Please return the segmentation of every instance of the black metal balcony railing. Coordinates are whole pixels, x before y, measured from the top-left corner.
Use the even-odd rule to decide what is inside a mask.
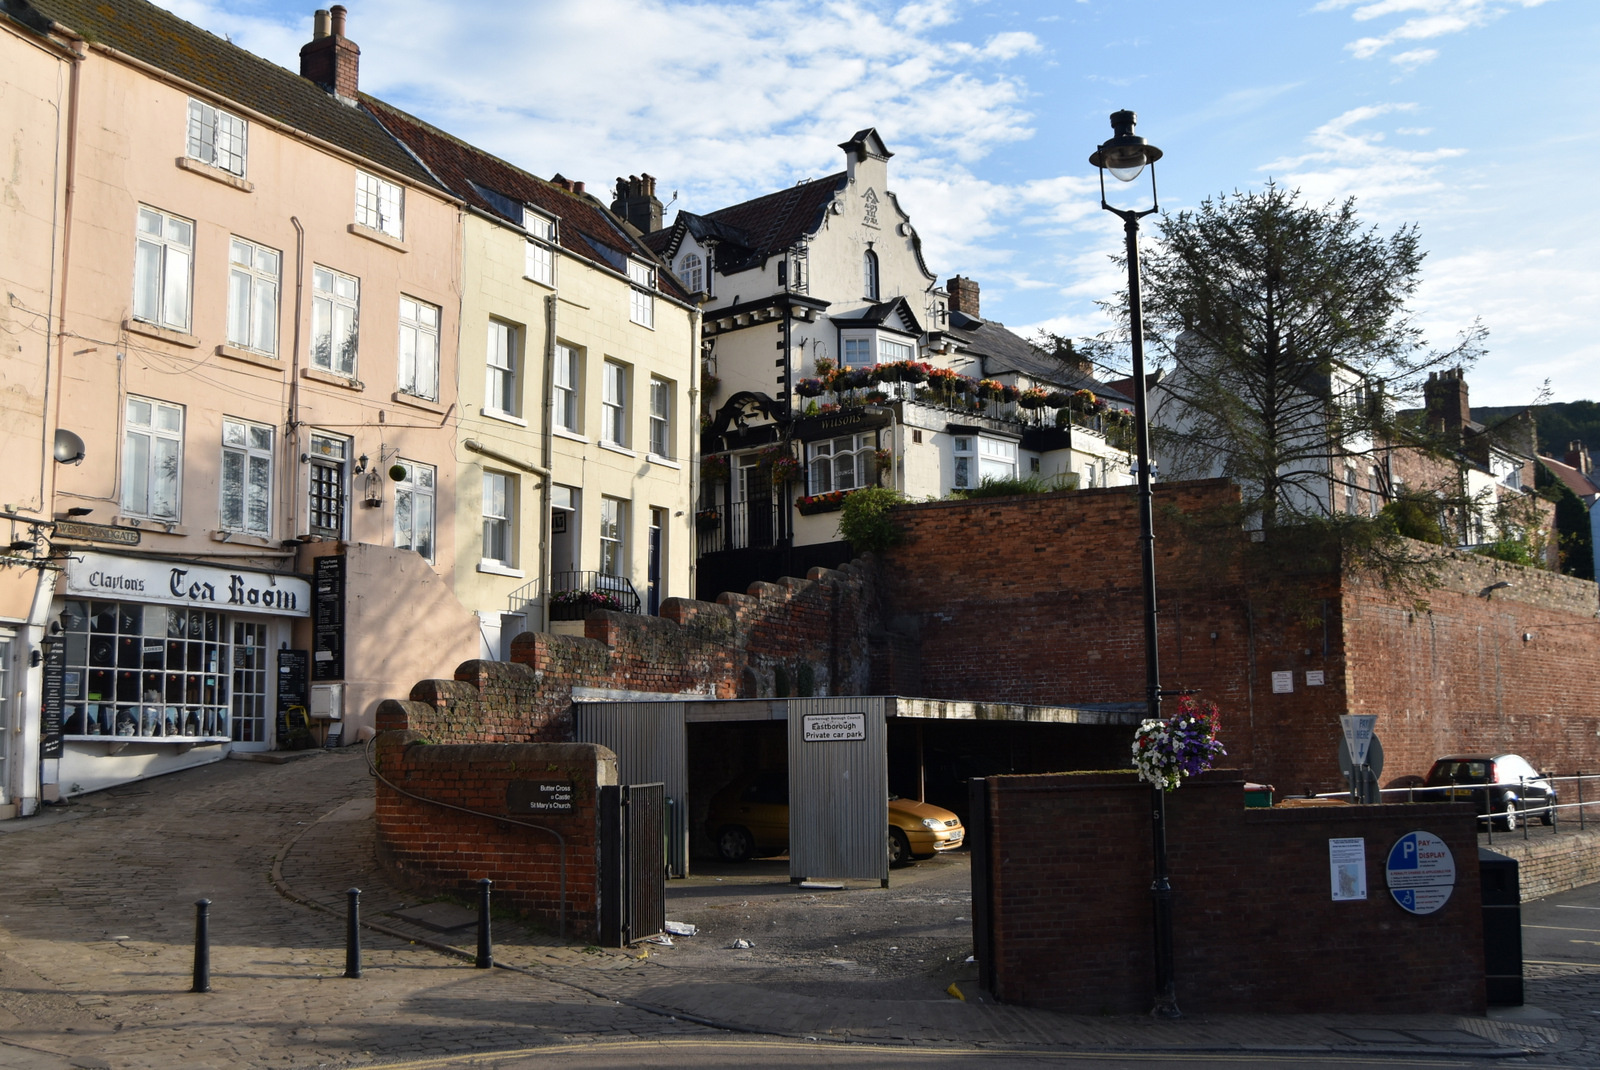
[[[734,549],[768,549],[778,544],[783,534],[777,500],[770,498],[748,500],[702,510],[697,513],[698,549],[701,555]]]
[[[603,609],[635,614],[642,613],[642,600],[628,578],[609,575],[594,571],[554,572],[549,579],[550,621],[583,620],[591,610]]]

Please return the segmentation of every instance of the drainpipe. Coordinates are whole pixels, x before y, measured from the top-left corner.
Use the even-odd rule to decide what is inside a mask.
[[[540,597],[538,631],[548,632],[550,621],[550,595],[548,580],[551,573],[553,548],[550,543],[552,480],[550,473],[553,469],[553,373],[557,340],[558,292],[545,297],[546,315],[546,329],[541,417],[543,422],[541,437],[541,460],[545,471],[540,482],[540,553],[538,577]]]
[[[699,530],[696,516],[699,500],[701,446],[700,413],[699,407],[702,388],[702,332],[703,310],[696,306],[691,319],[689,346],[691,359],[690,366],[690,388],[688,394],[688,430],[689,446],[687,462],[689,467],[689,502],[686,511],[688,532],[684,549],[689,559],[689,588],[686,596],[692,598],[698,597],[697,575]]]
[[[289,533],[291,537],[298,535],[298,486],[300,445],[299,397],[305,242],[305,231],[297,217],[291,216],[290,221],[296,231],[296,278],[290,388],[285,443],[289,448],[285,465],[287,500],[284,514],[289,519]]]
[[[72,39],[68,93],[67,154],[65,168],[65,186],[62,204],[61,265],[60,274],[61,286],[57,318],[56,369],[56,386],[53,415],[43,437],[42,450],[41,498],[47,481],[50,487],[49,498],[41,502],[41,510],[50,511],[53,505],[55,480],[53,458],[54,430],[60,426],[62,386],[60,380],[64,373],[67,331],[66,319],[72,226],[74,214],[81,72],[85,52],[78,50],[83,40],[57,24],[52,24],[52,30]],[[46,390],[48,395],[50,384],[47,351]],[[47,396],[45,405],[48,412],[49,400]]]

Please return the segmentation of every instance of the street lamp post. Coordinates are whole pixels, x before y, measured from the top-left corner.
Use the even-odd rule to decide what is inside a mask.
[[[1144,608],[1147,718],[1160,720],[1162,695],[1159,678],[1153,520],[1149,428],[1143,342],[1138,243],[1139,220],[1159,210],[1153,166],[1164,153],[1135,134],[1136,114],[1123,109],[1110,115],[1114,136],[1100,145],[1089,161],[1099,169],[1102,207],[1124,222],[1128,271],[1130,331],[1136,427],[1140,537]],[[1166,1018],[1182,1017],[1176,1002],[1173,941],[1172,894],[1167,861],[1165,789],[1159,785],[1152,785],[1152,841],[1154,860],[1152,891],[1156,979],[1153,1015]],[[1147,166],[1151,169],[1152,207],[1142,210],[1118,209],[1106,200],[1105,173],[1126,184],[1138,178]]]

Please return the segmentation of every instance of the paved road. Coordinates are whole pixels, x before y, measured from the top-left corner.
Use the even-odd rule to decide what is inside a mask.
[[[944,988],[965,983],[969,905],[964,858],[942,858],[896,873],[889,889],[856,885],[839,892],[796,891],[770,862],[673,883],[670,916],[702,925],[701,934],[643,955],[563,946],[546,936],[497,922],[496,961],[510,968],[484,971],[429,945],[472,947],[471,929],[443,933],[396,915],[418,901],[387,882],[372,858],[370,781],[357,752],[316,753],[286,765],[227,762],[92,796],[43,816],[0,826],[0,1067],[28,1070],[253,1067],[482,1066],[606,1066],[797,1064],[845,1067],[1082,1061],[1090,1065],[1477,1065],[1494,1054],[1550,1065],[1600,1065],[1600,971],[1558,948],[1529,968],[1529,1009],[1490,1020],[1449,1016],[1198,1016],[1179,1022],[1072,1016],[952,999]],[[363,979],[343,979],[343,890],[360,885],[368,921]],[[191,994],[193,900],[212,898],[213,992]],[[1584,929],[1594,896],[1535,905],[1566,930]],[[1529,929],[1582,950],[1583,932]]]

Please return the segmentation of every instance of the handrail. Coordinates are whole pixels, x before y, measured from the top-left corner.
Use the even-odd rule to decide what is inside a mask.
[[[1527,816],[1551,815],[1551,825],[1558,825],[1560,812],[1576,810],[1580,830],[1586,829],[1586,812],[1589,807],[1600,806],[1600,791],[1585,801],[1583,787],[1585,781],[1593,782],[1600,781],[1600,774],[1586,774],[1581,771],[1574,774],[1541,776],[1541,780],[1551,784],[1573,783],[1577,790],[1577,801],[1551,803],[1543,801],[1535,805],[1518,807],[1515,813],[1523,819],[1524,840],[1528,835]],[[1417,796],[1436,796],[1454,790],[1486,791],[1492,788],[1518,786],[1525,794],[1526,778],[1513,785],[1510,781],[1503,784],[1477,784],[1415,785],[1403,787],[1377,789],[1381,801],[1384,795],[1405,795],[1404,802],[1431,801]],[[1491,844],[1493,840],[1494,821],[1505,817],[1504,811],[1475,814],[1476,819],[1487,823]],[[1350,792],[1346,790],[1294,797],[1308,798],[1349,799]]]

